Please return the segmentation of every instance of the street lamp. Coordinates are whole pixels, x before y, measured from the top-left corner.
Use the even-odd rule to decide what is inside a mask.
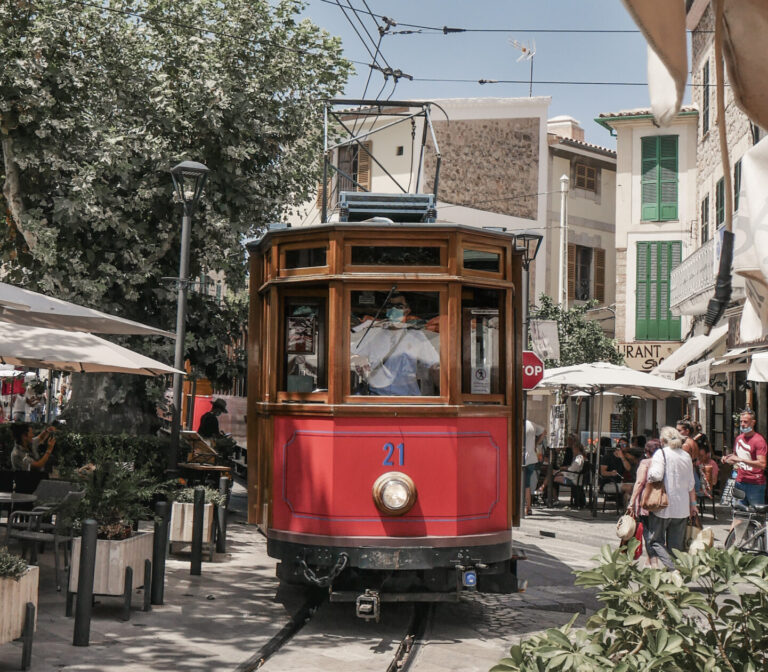
[[[536,257],[543,239],[542,235],[526,232],[515,235],[515,250],[523,253],[522,263],[524,274],[522,286],[523,320],[523,349],[527,351],[529,336],[529,273],[530,265]],[[526,435],[525,426],[527,419],[527,392],[523,389],[523,405],[522,444],[524,447]],[[520,480],[521,486],[521,498],[520,502],[521,512],[525,510],[524,502],[525,484],[523,480],[523,472],[521,468]]]
[[[182,230],[179,275],[177,282],[177,314],[174,367],[178,370],[184,370],[184,348],[189,262],[189,255],[192,215],[198,205],[209,171],[205,165],[192,161],[184,161],[170,170],[178,200],[183,204]],[[182,373],[173,373],[173,401],[170,448],[167,457],[167,471],[172,474],[177,471],[177,457],[179,442],[181,415],[182,381]]]

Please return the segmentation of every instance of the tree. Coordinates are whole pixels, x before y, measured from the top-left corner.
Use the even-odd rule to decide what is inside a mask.
[[[542,294],[539,299],[539,305],[530,310],[530,319],[553,320],[557,322],[560,348],[560,360],[545,360],[546,367],[566,366],[601,361],[619,365],[624,363],[623,357],[616,347],[616,341],[607,337],[597,321],[589,320],[586,315],[587,311],[596,306],[596,301],[585,302],[565,310],[554,302],[552,298]]]
[[[349,71],[338,40],[297,15],[303,6],[298,0],[278,0],[273,3],[239,0],[108,0],[104,1],[9,0],[0,4],[0,148],[6,231],[0,238],[0,263],[6,280],[170,330],[175,322],[175,287],[162,279],[178,275],[181,211],[172,199],[169,168],[184,159],[202,160],[211,170],[204,198],[193,223],[190,268],[192,278],[206,271],[222,271],[231,290],[241,290],[246,279],[242,241],[306,200],[317,181],[321,132],[321,101],[341,91]],[[219,314],[238,320],[227,325],[232,337],[243,327],[242,311],[221,311],[215,302],[191,301],[188,323],[191,352],[212,356],[210,347],[194,347]],[[170,360],[171,344],[142,339],[144,352]]]

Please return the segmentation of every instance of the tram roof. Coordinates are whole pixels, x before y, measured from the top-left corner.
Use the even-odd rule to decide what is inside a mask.
[[[415,231],[450,232],[459,231],[499,239],[514,240],[517,234],[524,231],[504,231],[488,228],[480,228],[470,225],[447,222],[424,223],[368,222],[334,222],[309,226],[269,228],[261,237],[245,242],[247,250],[255,250],[270,242],[273,237],[294,236],[313,236],[321,232],[344,231]]]

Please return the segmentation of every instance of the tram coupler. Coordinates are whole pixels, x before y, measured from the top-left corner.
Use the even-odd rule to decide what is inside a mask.
[[[358,596],[356,600],[356,616],[365,620],[374,620],[378,623],[380,618],[380,608],[381,602],[379,592],[367,588],[364,593]]]
[[[455,565],[456,573],[456,580],[457,594],[464,590],[469,591],[477,591],[477,570],[482,570],[487,568],[487,565],[482,563],[477,563],[472,566],[467,566],[459,564]]]

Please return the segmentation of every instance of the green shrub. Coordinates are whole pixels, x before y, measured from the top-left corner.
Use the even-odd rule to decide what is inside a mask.
[[[27,572],[28,567],[25,560],[19,556],[11,553],[4,547],[0,547],[0,578],[10,578],[17,581]]]
[[[605,605],[589,619],[585,629],[572,628],[576,617],[566,626],[534,636],[512,647],[509,656],[492,668],[491,672],[552,672],[570,670],[581,672],[612,670],[616,672],[639,672],[648,670],[726,672],[757,672],[768,668],[768,557],[715,548],[692,555],[677,552],[676,572],[643,568],[631,560],[638,543],[633,540],[626,551],[602,547],[599,567],[577,573],[576,585],[599,588],[598,599]]]
[[[169,496],[175,501],[181,503],[193,503],[195,487],[186,487],[169,493]],[[210,487],[204,487],[205,495],[205,504],[212,503],[218,506],[222,506],[226,501],[226,496],[217,490]]]

